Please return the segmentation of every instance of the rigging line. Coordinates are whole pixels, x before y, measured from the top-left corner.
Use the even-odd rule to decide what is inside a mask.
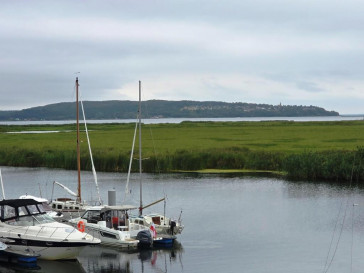
[[[161,172],[160,166],[157,153],[154,137],[152,131],[151,125],[149,123],[148,125],[149,129],[152,140],[153,148],[153,152],[156,159],[157,167],[157,171],[159,175]]]
[[[161,170],[159,162],[157,153],[156,148],[154,137],[152,130],[152,127],[150,123],[146,125],[148,125],[148,129],[149,129],[152,140],[153,148],[153,152],[156,159],[157,167],[157,171],[159,175],[161,172]],[[151,116],[149,114],[147,101],[143,100],[141,101],[144,101],[144,108],[146,113],[146,117],[147,117]],[[143,97],[143,94],[142,95]]]
[[[352,226],[351,243],[351,259],[350,272],[352,273],[353,267],[353,254],[354,238],[354,222],[355,216],[354,218],[355,212],[355,206],[357,206],[358,205],[354,203],[356,202],[353,202],[352,219]],[[361,167],[361,160],[359,160],[359,164],[358,169],[359,171]],[[358,172],[357,181],[359,180],[359,174]]]
[[[337,217],[336,216],[336,221],[334,229],[332,235],[329,248],[329,251],[328,251],[325,263],[323,272],[325,273],[326,272],[326,268],[329,260],[330,254],[334,240],[335,234],[338,226],[339,218],[343,206],[344,200],[342,200]]]
[[[160,175],[161,173],[160,163],[158,159],[159,157],[157,154],[156,146],[154,136],[152,131],[152,127],[150,123],[144,123],[144,125],[148,127],[150,135],[152,140],[153,150],[153,154],[155,158],[156,165],[157,171],[156,173]],[[143,111],[144,109],[145,115],[143,116],[147,117],[151,117],[150,112],[148,106],[149,106],[147,102],[144,98],[144,92],[141,94],[142,98],[142,102],[144,102],[144,104],[140,107],[144,106]],[[154,189],[154,196],[155,194],[155,187]]]
[[[349,205],[349,199],[347,199],[347,200],[344,213],[343,220],[341,224],[341,227],[338,239],[332,256],[330,261],[327,267],[326,271],[323,272],[326,273],[327,273],[331,266],[334,259],[336,255],[341,238],[346,217],[347,213],[348,203]]]
[[[354,202],[353,206],[352,215],[352,226],[351,243],[351,255],[350,272],[352,273],[353,267],[353,253],[354,237],[354,211],[356,205]]]
[[[131,152],[128,171],[127,178],[127,180],[125,188],[124,197],[124,203],[126,200],[128,195],[130,194],[129,189],[129,183],[131,171],[132,164],[133,160],[133,156],[135,144],[136,134],[138,125],[138,121],[137,119],[135,127],[133,140]]]
[[[340,242],[346,217],[347,213],[350,196],[350,194],[349,194],[347,199],[344,213],[340,231],[338,239],[335,247],[334,252],[330,261],[328,265],[326,270],[324,270],[324,273],[327,273],[331,266],[334,259],[336,255],[337,250]],[[351,192],[352,187],[352,183],[354,168],[355,167],[356,155],[354,154],[353,164],[351,174],[349,186],[349,192]],[[331,248],[330,247],[329,252],[331,251]]]
[[[98,196],[98,201],[101,206],[102,202],[100,194],[98,182],[97,175],[94,163],[93,158],[90,141],[87,126],[86,119],[84,109],[83,102],[81,98],[81,94],[80,93],[80,98],[81,108],[84,120],[84,124],[87,138],[88,145],[90,156],[91,163],[92,167],[93,177],[94,175],[94,181],[95,183]]]
[[[156,147],[153,134],[152,131],[151,125],[149,123],[148,125],[149,129],[152,140],[153,147],[153,151],[156,159],[157,167],[158,174],[160,174],[161,171],[160,168],[158,157],[156,149]]]
[[[351,259],[350,268],[350,272],[352,272],[353,258],[353,250],[354,240],[353,242],[354,234],[354,211],[355,203],[353,203],[352,218],[352,223],[351,246],[351,254],[350,252]],[[352,183],[354,171],[354,167],[355,163],[356,154],[354,154],[354,158],[353,165],[352,169],[350,182],[349,189],[352,195]],[[361,164],[361,160],[359,160],[359,168]]]

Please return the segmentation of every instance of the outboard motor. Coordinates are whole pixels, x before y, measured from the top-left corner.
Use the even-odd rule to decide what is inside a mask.
[[[174,229],[176,226],[176,221],[171,221],[170,226],[170,234],[173,235],[174,235]]]
[[[148,230],[143,230],[137,233],[136,239],[139,240],[138,247],[141,248],[151,248],[153,244],[153,239],[150,231]]]

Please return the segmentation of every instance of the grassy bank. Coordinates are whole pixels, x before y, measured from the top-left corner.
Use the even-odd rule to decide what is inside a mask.
[[[178,170],[187,171],[208,169],[277,171],[286,173],[290,178],[316,180],[321,179],[349,181],[353,175],[354,181],[364,181],[364,159],[362,146],[364,142],[364,121],[318,122],[293,122],[276,121],[272,122],[186,122],[179,124],[165,124],[143,125],[143,164],[145,172],[168,172]],[[72,169],[76,168],[76,157],[75,153],[76,135],[74,125],[44,126],[0,126],[0,165],[19,166],[39,166]],[[135,124],[88,124],[96,169],[100,171],[127,171]],[[85,133],[81,133],[82,169],[90,169],[90,163]],[[59,131],[59,133],[25,134],[19,131]],[[137,171],[137,164],[133,163],[133,169]]]

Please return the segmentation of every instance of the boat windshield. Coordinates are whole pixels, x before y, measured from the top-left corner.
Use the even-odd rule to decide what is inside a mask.
[[[28,205],[27,207],[30,214],[38,214],[39,212],[36,205]]]
[[[55,221],[52,217],[47,214],[39,214],[34,216],[33,216],[37,221],[39,224],[43,224],[55,222]]]
[[[6,221],[7,224],[17,226],[35,226],[43,224],[55,222],[55,220],[46,214],[40,214],[36,215],[28,215],[20,216],[17,218]]]
[[[1,221],[5,222],[12,225],[25,226],[36,225],[54,222],[55,220],[46,214],[42,204],[28,204],[20,206],[13,205],[9,204],[10,205],[4,205],[0,206],[0,213]]]
[[[97,222],[102,220],[100,214],[100,210],[88,210],[83,214],[81,218],[86,220],[90,223],[97,223]]]

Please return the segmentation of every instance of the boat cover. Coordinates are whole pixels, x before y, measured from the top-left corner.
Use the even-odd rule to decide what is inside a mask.
[[[5,205],[7,205],[13,207],[19,207],[23,206],[32,205],[41,204],[41,202],[39,202],[33,199],[5,199],[0,201],[0,206]]]

